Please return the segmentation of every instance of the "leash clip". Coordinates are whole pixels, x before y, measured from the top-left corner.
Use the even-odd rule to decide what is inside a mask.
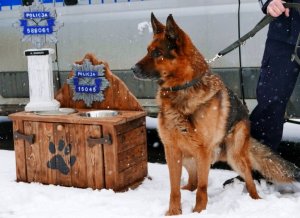
[[[219,58],[223,56],[218,54],[213,57],[214,58],[209,59],[205,59],[208,64],[212,63],[218,59]]]

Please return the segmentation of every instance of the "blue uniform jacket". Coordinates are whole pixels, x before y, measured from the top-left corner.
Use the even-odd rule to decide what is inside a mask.
[[[295,9],[291,9],[290,11],[290,15],[291,16],[287,17],[283,14],[277,18],[269,24],[269,29],[267,37],[271,39],[273,39],[285,42],[289,44],[295,45],[299,34],[300,32],[300,12]],[[262,4],[262,9],[264,13],[266,13],[266,9],[268,4],[269,4],[270,0],[268,1],[260,1]],[[288,2],[295,3],[299,3],[300,5],[300,0],[288,0],[290,1],[285,1]]]

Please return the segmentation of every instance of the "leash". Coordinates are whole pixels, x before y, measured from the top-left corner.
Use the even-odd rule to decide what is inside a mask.
[[[208,64],[209,64],[215,61],[221,57],[232,51],[238,47],[243,46],[248,39],[253,37],[253,36],[276,18],[271,16],[272,15],[267,14],[258,22],[254,28],[234,42],[227,47],[216,54],[213,58],[206,60]],[[295,48],[295,52],[292,56],[292,61],[294,60],[298,63],[300,64],[300,59],[298,55],[298,49],[300,49],[300,34],[299,34]],[[300,4],[298,3],[289,3],[285,2],[287,3],[283,3],[284,7],[287,8],[291,8],[296,9],[300,14]],[[286,118],[284,122],[287,122],[296,124],[300,125],[300,121],[297,121]],[[245,103],[244,98],[243,96],[243,101],[245,105]]]
[[[220,51],[216,56],[211,59],[210,59],[206,62],[210,63],[214,62],[214,61],[223,56],[227,54],[235,49],[240,46],[244,45],[246,40],[253,37],[255,34],[271,22],[275,18],[270,15],[267,15],[263,17],[254,28],[239,39],[224,49]]]
[[[247,107],[246,101],[245,98],[245,94],[244,81],[243,77],[242,62],[242,57],[241,46],[239,46],[238,49],[239,66],[238,70],[239,78],[239,82],[241,93],[242,101],[244,106]],[[241,18],[240,14],[241,4],[241,0],[238,0],[238,38],[241,38]]]
[[[271,15],[267,14],[259,21],[255,27],[243,36],[224,49],[222,50],[218,53],[212,58],[207,60],[207,63],[211,63],[223,56],[232,51],[238,47],[244,45],[246,40],[253,37],[253,36],[267,25],[276,18],[272,17]],[[296,9],[300,14],[300,4],[298,3],[283,3],[284,7],[287,8],[292,8]],[[297,58],[299,59],[298,55]]]

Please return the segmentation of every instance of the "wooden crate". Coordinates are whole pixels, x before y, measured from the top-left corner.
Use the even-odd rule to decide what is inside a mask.
[[[32,113],[21,112],[9,115],[13,122],[17,181],[32,182],[38,182],[46,184],[55,184],[59,185],[98,189],[105,188],[120,191],[136,185],[147,175],[147,147],[145,117],[146,113],[135,97],[121,80],[111,72],[107,63],[97,59],[93,54],[87,54],[82,60],[74,63],[81,64],[88,59],[94,65],[105,64],[106,78],[111,85],[105,91],[105,100],[101,102],[94,102],[91,107],[87,107],[83,101],[74,101],[72,89],[66,84],[55,94],[62,107],[75,108],[79,112],[68,115],[43,116]],[[118,110],[119,115],[108,118],[91,118],[79,116],[82,111],[111,109]]]
[[[53,184],[85,188],[90,187],[96,189],[107,188],[117,191],[125,189],[143,180],[147,173],[147,156],[145,120],[145,112],[135,111],[122,111],[116,117],[100,119],[80,117],[77,113],[70,115],[48,116],[41,116],[31,113],[19,112],[10,116],[13,121],[15,144],[17,177],[17,181],[30,182],[38,182],[46,184]]]

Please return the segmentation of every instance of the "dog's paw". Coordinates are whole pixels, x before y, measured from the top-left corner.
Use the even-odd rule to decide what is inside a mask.
[[[186,185],[181,187],[182,190],[187,190],[192,192],[196,190],[198,188],[196,186],[189,184]]]
[[[207,203],[207,199],[206,201],[203,197],[201,201],[199,198],[198,202],[196,199],[196,203],[194,208],[193,211],[194,212],[200,213],[202,211],[206,209]]]
[[[204,206],[205,207],[201,206],[195,206],[195,208],[193,210],[194,214],[195,212],[199,213],[207,208]]]
[[[180,208],[170,208],[166,213],[165,215],[167,216],[171,216],[178,215],[182,214],[182,209]]]
[[[251,198],[255,200],[263,199],[257,194],[259,193],[249,193]]]

